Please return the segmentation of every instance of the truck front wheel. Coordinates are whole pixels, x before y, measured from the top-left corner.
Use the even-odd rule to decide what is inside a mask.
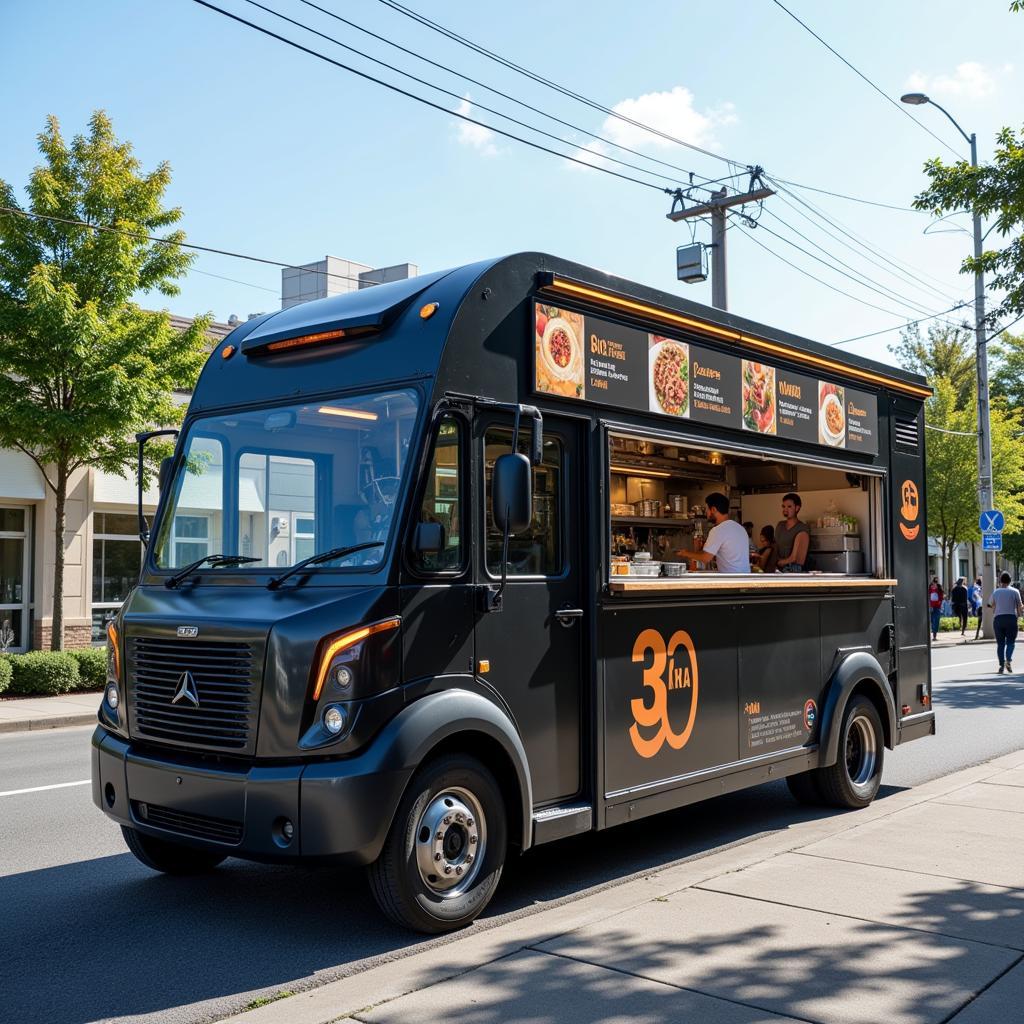
[[[133,855],[144,865],[154,870],[173,875],[184,875],[199,874],[213,869],[227,857],[223,854],[199,849],[145,835],[130,827],[122,826],[122,831],[126,844]]]
[[[448,754],[424,765],[414,776],[400,804],[379,858],[368,869],[371,890],[382,911],[397,924],[426,933],[441,933],[467,926],[487,906],[498,884],[504,863],[507,841],[506,811],[499,786],[490,771],[474,757]]]
[[[825,802],[836,807],[856,809],[868,806],[876,796],[881,782],[884,752],[884,736],[880,716],[874,704],[865,696],[858,694],[849,701],[843,717],[836,764],[817,770],[816,777],[817,788]]]

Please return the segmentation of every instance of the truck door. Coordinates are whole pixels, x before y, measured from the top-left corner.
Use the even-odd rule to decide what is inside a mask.
[[[927,531],[924,502],[924,449],[923,408],[921,404],[893,397],[890,409],[890,457],[891,461],[889,530],[892,540],[893,575],[897,580],[895,606],[896,648],[898,675],[897,709],[909,705],[912,715],[929,709],[921,700],[921,687],[930,680],[929,627],[926,595],[928,578]]]
[[[509,539],[507,581],[500,612],[484,610],[483,589],[500,583],[502,538],[494,523],[491,501],[491,477],[496,457],[511,450],[512,424],[509,416],[481,415],[476,421],[477,567],[476,658],[489,666],[481,677],[499,693],[512,712],[528,756],[535,805],[550,804],[579,793],[581,774],[581,665],[590,611],[583,592],[583,524],[580,516],[584,450],[578,424],[544,416],[543,464],[533,468],[533,520],[528,530]],[[519,451],[528,454],[529,426],[520,432]]]

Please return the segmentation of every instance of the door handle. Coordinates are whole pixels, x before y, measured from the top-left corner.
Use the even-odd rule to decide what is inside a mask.
[[[555,616],[561,625],[566,628],[571,627],[576,619],[582,618],[584,614],[584,610],[580,608],[564,607],[555,612]]]

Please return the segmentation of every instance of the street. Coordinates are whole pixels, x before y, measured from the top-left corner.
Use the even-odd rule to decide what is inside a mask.
[[[391,927],[378,913],[359,872],[322,868],[286,868],[231,861],[205,879],[174,879],[149,873],[126,852],[118,829],[92,806],[89,788],[89,727],[0,736],[0,876],[3,1018],[21,1023],[80,1024],[91,1020],[203,1022],[243,1009],[258,996],[308,988],[448,939],[427,940]],[[647,872],[749,840],[821,814],[795,805],[780,782],[616,829],[544,847],[509,865],[495,901],[476,928],[482,929]],[[1024,746],[1024,676],[997,677],[992,644],[940,648],[933,654],[934,694],[939,734],[888,755],[881,797]]]

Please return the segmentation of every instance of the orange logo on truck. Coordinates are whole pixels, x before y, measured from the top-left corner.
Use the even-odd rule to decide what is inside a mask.
[[[904,538],[909,541],[916,539],[919,534],[921,527],[916,521],[919,515],[919,495],[917,486],[913,481],[908,479],[901,486],[901,502],[900,513],[902,520],[899,524],[899,528]]]
[[[631,661],[644,663],[643,685],[651,691],[649,705],[641,698],[632,699],[631,706],[634,722],[629,731],[633,747],[642,758],[654,757],[666,742],[675,750],[681,750],[691,737],[698,704],[698,664],[693,642],[688,633],[681,630],[673,633],[667,644],[661,633],[653,629],[645,629],[635,640]],[[685,725],[680,732],[675,731],[670,716],[670,694],[687,691],[689,708]]]

